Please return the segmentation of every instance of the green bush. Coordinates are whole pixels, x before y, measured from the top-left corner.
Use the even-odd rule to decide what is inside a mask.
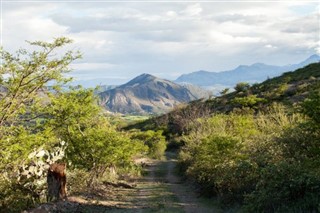
[[[184,138],[186,143],[179,155],[180,161],[186,168],[186,174],[195,179],[201,184],[203,193],[210,195],[216,195],[226,204],[236,201],[242,200],[242,194],[253,188],[251,180],[257,178],[254,172],[255,168],[255,164],[251,162],[246,152],[245,143],[249,143],[258,133],[253,119],[253,115],[240,115],[233,114],[229,115],[216,115],[208,119],[204,119],[197,122],[195,126],[196,130]]]
[[[306,168],[296,162],[290,163],[284,161],[277,165],[271,165],[261,170],[261,174],[259,180],[256,185],[256,189],[251,193],[246,196],[245,206],[243,208],[245,212],[319,212],[320,194],[320,190],[319,186],[320,182],[320,177],[314,174],[310,168]]]
[[[68,163],[69,171],[76,168],[89,173],[89,182],[103,175],[108,166],[125,170],[134,169],[133,160],[135,156],[145,151],[145,146],[141,141],[131,140],[128,134],[119,131],[104,118],[102,111],[92,90],[79,87],[70,87],[67,91],[61,87],[71,80],[64,75],[71,70],[67,66],[81,55],[77,53],[56,51],[59,48],[72,41],[66,38],[57,38],[52,43],[42,42],[29,42],[38,47],[40,51],[19,50],[15,56],[3,50],[1,55],[2,63],[0,79],[1,87],[6,88],[0,95],[0,185],[1,208],[8,212],[25,209],[42,201],[41,193],[45,190],[45,175],[46,169],[40,173],[32,164],[36,164],[29,154],[40,148],[50,151],[55,149],[56,142],[61,140],[66,142],[65,156],[62,160]],[[164,150],[162,138],[156,135],[155,139],[162,139],[150,147],[156,157]],[[26,174],[27,177],[23,179],[19,177],[21,168],[29,163],[31,173]],[[41,164],[48,164],[56,161],[42,161]],[[54,85],[48,86],[49,82]],[[7,79],[2,77],[8,75]]]
[[[287,114],[284,107],[280,105],[274,105],[263,113],[253,114],[243,114],[216,115],[206,119],[201,119],[195,122],[189,135],[184,136],[185,145],[178,156],[187,176],[194,179],[201,185],[201,189],[204,194],[217,196],[223,205],[229,206],[235,203],[242,203],[243,212],[315,212],[319,210],[319,197],[320,165],[319,158],[320,150],[318,145],[319,137],[313,130],[303,116],[297,113]]]
[[[27,191],[23,188],[15,181],[8,180],[6,179],[2,176],[0,176],[0,212],[3,213],[13,212],[12,213],[18,212],[22,212],[22,211],[31,207],[34,207],[36,203],[40,202],[39,201],[34,199],[34,197],[30,191]]]
[[[241,82],[237,84],[234,88],[237,92],[247,92],[249,90],[250,86],[250,84],[245,82]]]
[[[156,131],[149,130],[144,132],[139,132],[137,131],[132,133],[131,135],[131,139],[138,140],[142,141],[148,148],[148,155],[153,158],[157,159],[161,159],[164,155],[167,145],[165,138],[162,134],[162,130]]]
[[[238,104],[244,107],[252,107],[260,103],[265,103],[266,101],[266,99],[256,97],[256,95],[247,95],[249,96],[242,97],[238,97],[234,98],[232,102],[235,104]]]

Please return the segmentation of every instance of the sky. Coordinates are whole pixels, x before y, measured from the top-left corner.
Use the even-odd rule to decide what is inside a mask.
[[[76,79],[84,81],[96,79],[102,84],[121,84],[143,73],[149,73],[159,77],[174,80],[180,75],[200,70],[214,71],[215,72],[233,69],[239,65],[248,65],[259,62],[275,65],[282,65],[298,63],[313,54],[320,53],[320,1],[282,1],[278,0],[268,1],[245,1],[240,0],[210,1],[163,1],[159,0],[121,1],[27,1],[1,0],[1,44],[5,50],[13,52],[22,47],[29,48],[25,40],[33,41],[37,40],[50,41],[57,37],[66,36],[74,40],[70,48],[82,52],[83,58],[74,62],[71,67],[75,70],[70,74]]]

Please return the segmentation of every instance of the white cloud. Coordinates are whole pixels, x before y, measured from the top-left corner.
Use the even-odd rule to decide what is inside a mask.
[[[272,49],[277,49],[277,47],[276,46],[269,44],[264,45],[265,48]]]
[[[174,11],[168,11],[166,14],[167,16],[172,17],[177,17],[177,13]]]
[[[299,2],[226,2],[213,3],[144,3],[140,2],[98,3],[15,3],[5,2],[3,17],[3,40],[5,48],[14,50],[23,45],[25,40],[47,40],[60,36],[69,36],[75,41],[72,47],[83,52],[83,60],[78,62],[76,74],[86,78],[93,74],[102,77],[111,77],[115,74],[130,78],[142,72],[161,73],[171,76],[202,69],[215,71],[233,68],[239,64],[245,64],[259,62],[284,64],[296,62],[319,50],[319,15],[316,9],[317,3]],[[93,71],[85,75],[86,70]]]
[[[319,53],[320,55],[320,40],[317,44],[317,47],[316,45],[315,49],[318,55]]]
[[[111,68],[113,68],[117,65],[106,63],[75,63],[71,65],[72,66],[70,67],[76,71],[84,71],[97,70],[104,71]]]
[[[189,16],[193,16],[200,15],[203,10],[199,3],[191,5],[188,5],[186,9],[182,11],[182,14],[185,14]]]

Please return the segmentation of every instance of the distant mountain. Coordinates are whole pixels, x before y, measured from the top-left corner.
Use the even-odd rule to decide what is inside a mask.
[[[99,85],[99,86],[95,88],[95,94],[98,94],[105,91],[113,89],[119,86],[117,85]]]
[[[173,107],[182,103],[186,103],[191,101],[205,97],[208,97],[209,93],[194,86],[179,85],[168,80],[158,78],[149,74],[142,74],[127,83],[113,89],[98,93],[101,99],[101,103],[108,111],[126,114],[154,114],[163,113],[173,109]]]
[[[119,79],[103,78],[99,78],[97,79],[79,80],[76,79],[67,84],[74,86],[80,85],[85,88],[94,88],[98,86],[104,87],[106,85],[110,86],[115,87],[114,85],[119,85],[123,84],[123,79]]]
[[[314,63],[320,61],[320,55],[313,55],[308,58],[300,63],[291,65],[281,66],[269,65],[261,63],[257,63],[250,65],[241,65],[236,68],[232,70],[219,72],[199,71],[188,74],[185,74],[179,77],[174,81],[178,83],[185,82],[200,86],[205,86],[224,85],[227,87],[232,87],[239,82],[243,82],[254,83],[261,82],[269,78],[275,77],[281,75],[283,72],[295,70],[303,67],[309,64]]]
[[[177,129],[172,127],[189,124],[193,120],[202,117],[211,115],[215,113],[227,113],[245,107],[246,109],[250,108],[255,111],[266,110],[268,106],[275,104],[283,104],[290,112],[307,98],[311,94],[320,90],[320,62],[310,64],[294,71],[286,72],[280,76],[269,79],[261,83],[256,84],[246,89],[246,91],[234,91],[232,92],[213,99],[194,101],[185,106],[172,111],[167,114],[152,118],[130,126],[125,128],[130,129],[155,130],[160,126],[167,126],[169,131],[176,134]],[[185,126],[180,126],[180,130],[184,130]],[[185,122],[181,122],[181,118],[185,120]]]

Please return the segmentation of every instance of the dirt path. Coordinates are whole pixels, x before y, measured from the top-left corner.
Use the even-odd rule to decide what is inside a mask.
[[[167,170],[166,179],[170,187],[170,190],[178,197],[180,204],[183,208],[184,212],[189,213],[203,213],[216,212],[220,212],[217,207],[215,207],[213,203],[205,205],[203,199],[202,201],[196,193],[195,194],[195,190],[193,187],[182,182],[180,177],[178,175],[177,176],[175,171],[177,163],[176,157],[174,153],[168,153],[166,154],[167,160],[162,163],[166,165],[166,172]]]
[[[145,166],[146,175],[134,182],[135,188],[113,187],[109,185],[103,185],[93,192],[87,193],[80,196],[71,196],[68,201],[66,201],[41,205],[40,207],[28,212],[35,212],[39,213],[50,212],[89,212],[112,212],[117,213],[140,212],[144,213],[153,212],[174,212],[198,213],[221,212],[212,204],[203,200],[198,198],[192,187],[182,182],[176,174],[175,170],[177,162],[174,153],[167,153],[165,160],[158,161],[154,160],[148,160],[146,168]]]

